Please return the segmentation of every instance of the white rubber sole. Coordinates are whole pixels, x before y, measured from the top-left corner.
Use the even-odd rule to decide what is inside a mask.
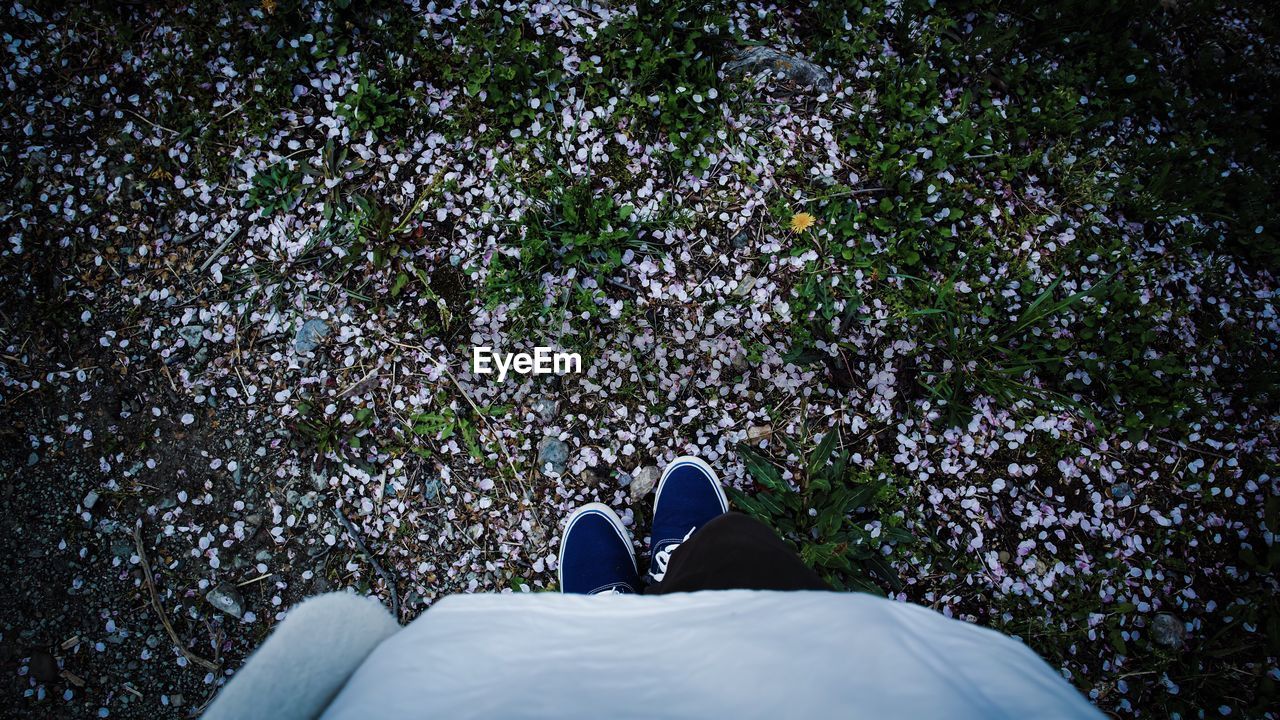
[[[563,589],[563,557],[566,539],[576,522],[582,517],[588,514],[601,514],[609,521],[627,548],[634,566],[635,562],[635,553],[633,544],[628,531],[619,516],[608,506],[599,502],[591,502],[579,507],[570,515],[563,533],[557,558],[557,580],[561,589]]]
[[[671,461],[664,469],[655,492],[654,507],[656,511],[662,491],[669,476],[677,467],[687,464],[694,465],[711,477],[723,512],[728,512],[729,506],[727,497],[717,474],[706,462],[695,456],[680,456]]]

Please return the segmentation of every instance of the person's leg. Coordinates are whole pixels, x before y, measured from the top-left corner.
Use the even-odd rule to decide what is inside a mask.
[[[804,564],[794,551],[767,526],[743,514],[731,512],[716,516],[672,551],[663,578],[645,589],[644,594],[659,594],[705,590],[742,589],[781,590],[831,590],[818,574]]]
[[[647,580],[651,583],[661,582],[667,569],[672,552],[710,521],[728,511],[728,502],[715,471],[701,459],[691,456],[681,456],[669,463],[663,472],[655,491],[653,523],[651,533],[651,560]]]
[[[560,590],[565,593],[590,594],[622,593],[633,594],[639,592],[640,582],[630,537],[620,518],[607,506],[600,503],[589,503],[577,509],[570,517],[562,537],[558,566]]]
[[[830,588],[768,527],[743,515],[728,512],[728,503],[716,473],[701,459],[685,456],[672,461],[664,471],[655,495],[651,561],[646,594],[717,589],[825,590]]]
[[[202,717],[211,720],[241,720],[245,718],[315,718],[320,716],[348,679],[381,642],[400,630],[397,621],[377,599],[340,592],[335,592],[311,598],[294,607],[219,693]]]

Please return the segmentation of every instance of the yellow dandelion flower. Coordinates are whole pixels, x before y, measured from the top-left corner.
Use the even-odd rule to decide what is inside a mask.
[[[789,225],[791,231],[795,233],[800,233],[814,225],[816,221],[812,214],[805,212],[800,212],[793,215]]]

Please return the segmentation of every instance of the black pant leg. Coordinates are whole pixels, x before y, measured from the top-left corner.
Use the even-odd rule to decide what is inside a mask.
[[[645,588],[645,594],[659,594],[705,590],[737,589],[784,590],[831,590],[820,576],[804,564],[794,551],[767,526],[743,514],[731,512],[717,517],[698,530],[673,552],[663,581]]]

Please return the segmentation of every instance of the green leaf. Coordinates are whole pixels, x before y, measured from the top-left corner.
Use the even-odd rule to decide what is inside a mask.
[[[819,511],[815,524],[819,537],[827,538],[832,536],[838,531],[845,520],[845,514],[840,506],[829,504]]]
[[[785,511],[783,506],[773,494],[767,491],[763,491],[755,496],[756,500],[763,509],[771,516],[783,515]]]
[[[887,583],[894,592],[900,592],[903,588],[903,584],[898,574],[879,552],[873,552],[863,561],[864,565]]]
[[[834,428],[825,434],[822,440],[809,457],[807,469],[807,476],[811,479],[819,474],[819,473],[826,465],[834,448],[839,432]]]
[[[767,522],[773,522],[773,515],[760,503],[750,496],[734,488],[730,487],[727,492],[732,505],[747,514],[757,519]]]
[[[390,293],[393,298],[398,296],[403,290],[409,280],[408,273],[400,272],[397,276],[390,290]]]
[[[801,345],[794,345],[783,357],[784,361],[792,364],[798,367],[802,367],[823,361],[829,356],[825,353],[814,348]]]
[[[801,558],[812,567],[820,567],[846,571],[852,571],[853,567],[847,554],[848,548],[846,543],[831,542],[819,544],[806,544],[801,550]]]
[[[846,514],[856,511],[860,507],[865,506],[881,487],[876,483],[869,483],[852,488],[840,488],[832,498]]]
[[[894,527],[883,527],[882,534],[886,541],[891,541],[900,544],[907,544],[914,543],[916,539],[914,535],[905,529]]]
[[[748,472],[757,483],[768,489],[780,492],[790,492],[790,488],[782,478],[778,470],[763,457],[744,444],[739,444],[739,451]]]
[[[1122,655],[1128,655],[1127,647],[1120,630],[1118,629],[1113,629],[1109,635],[1110,643],[1115,650]]]

